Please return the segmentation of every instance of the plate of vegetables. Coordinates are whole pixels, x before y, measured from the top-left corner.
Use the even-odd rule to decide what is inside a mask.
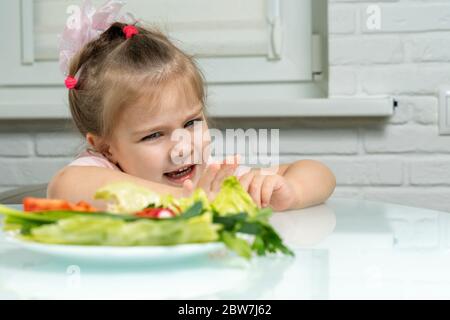
[[[281,238],[268,221],[273,211],[269,208],[259,209],[250,196],[242,187],[236,177],[232,176],[224,180],[220,191],[213,201],[209,201],[203,189],[196,189],[190,197],[176,198],[170,195],[160,195],[140,186],[127,182],[116,182],[100,188],[94,195],[94,199],[107,201],[106,211],[100,211],[83,200],[74,205],[64,200],[54,199],[23,198],[23,210],[14,209],[0,204],[0,214],[4,216],[3,227],[7,240],[31,251],[69,258],[98,259],[106,260],[115,259],[127,260],[176,258],[195,255],[202,255],[223,249],[227,249],[246,259],[251,259],[253,255],[280,254],[294,255],[292,251],[284,244]]]

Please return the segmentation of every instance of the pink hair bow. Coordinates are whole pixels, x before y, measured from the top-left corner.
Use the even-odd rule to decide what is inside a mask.
[[[121,8],[126,4],[123,1],[113,0],[106,1],[102,6],[97,9],[93,6],[91,0],[85,0],[80,8],[74,6],[73,14],[68,18],[64,30],[59,39],[59,66],[64,75],[68,75],[68,69],[71,58],[87,43],[93,40],[110,27],[115,22],[121,22],[129,24],[133,24],[137,22],[130,13],[122,14],[120,12]]]

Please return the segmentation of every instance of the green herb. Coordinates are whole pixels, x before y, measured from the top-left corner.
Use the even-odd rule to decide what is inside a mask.
[[[177,217],[184,219],[188,219],[202,214],[203,210],[203,205],[201,201],[197,201],[183,213],[179,216]]]
[[[237,237],[239,233],[254,235],[254,239],[251,248],[259,255],[264,255],[268,253],[272,253],[281,252],[285,254],[293,256],[294,254],[290,249],[283,244],[282,240],[274,229],[267,221],[268,213],[267,209],[264,209],[257,213],[255,218],[251,218],[245,213],[241,213],[225,216],[214,216],[213,223],[223,224],[223,231],[220,233],[226,233]],[[240,255],[241,250],[234,250]],[[232,249],[237,246],[232,247],[228,247]]]

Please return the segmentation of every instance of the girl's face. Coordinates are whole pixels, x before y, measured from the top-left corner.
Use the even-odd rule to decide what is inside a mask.
[[[209,144],[210,138],[206,121],[203,112],[203,107],[200,102],[188,102],[198,100],[187,97],[183,89],[173,85],[163,91],[159,106],[150,106],[144,102],[128,107],[121,115],[109,143],[110,160],[119,165],[124,172],[147,180],[181,187],[185,180],[191,179],[195,185],[206,166],[206,161],[209,157]],[[194,126],[196,130],[194,136]]]

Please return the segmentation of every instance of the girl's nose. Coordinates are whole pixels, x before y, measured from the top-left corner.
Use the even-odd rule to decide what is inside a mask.
[[[170,157],[172,162],[175,164],[183,164],[192,163],[193,146],[191,144],[187,143],[177,143],[172,149],[170,153]]]

